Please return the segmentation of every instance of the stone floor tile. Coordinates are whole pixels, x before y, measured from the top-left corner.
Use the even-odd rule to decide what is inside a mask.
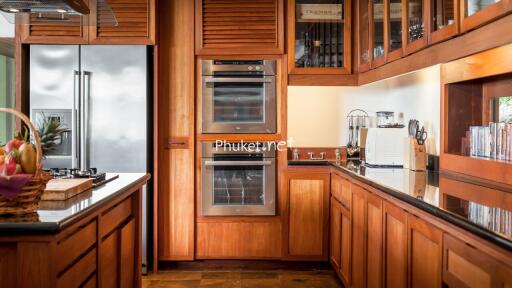
[[[277,279],[280,277],[279,276],[278,272],[260,271],[242,271],[241,274],[241,278],[244,279]]]

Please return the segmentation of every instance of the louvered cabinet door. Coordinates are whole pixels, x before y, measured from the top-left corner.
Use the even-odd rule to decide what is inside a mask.
[[[196,0],[196,54],[201,55],[251,54],[284,54],[284,0]]]
[[[20,27],[21,37],[22,43],[33,44],[86,44],[88,41],[88,26],[89,20],[87,16],[70,15],[66,15],[64,19],[51,19],[47,17],[41,17],[37,14],[32,14],[28,15],[23,15]]]
[[[139,44],[150,45],[155,44],[155,8],[155,4],[156,0],[112,0],[92,1],[90,7],[91,11],[90,22],[91,20],[90,30],[90,44]]]

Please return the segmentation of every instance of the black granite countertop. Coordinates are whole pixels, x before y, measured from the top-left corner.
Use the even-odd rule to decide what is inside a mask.
[[[134,187],[140,186],[146,183],[150,176],[144,173],[108,173],[107,178],[118,175],[119,177],[101,186],[85,192],[65,201],[41,201],[39,210],[34,215],[26,215],[22,217],[0,217],[0,235],[25,234],[54,234],[85,216],[89,212],[99,207],[110,200]]]
[[[288,166],[332,165],[353,177],[353,178],[403,201],[444,220],[512,252],[512,207],[506,203],[500,203],[500,207],[494,207],[474,199],[465,198],[460,192],[467,188],[468,183],[453,178],[449,176],[430,171],[424,172],[416,172],[400,168],[374,168],[363,165],[359,161],[335,162],[326,161],[313,163],[309,161],[289,161]],[[443,178],[448,179],[453,184],[446,187],[438,185]],[[512,193],[509,191],[502,191],[493,189],[493,193]],[[440,197],[445,197],[444,202]]]

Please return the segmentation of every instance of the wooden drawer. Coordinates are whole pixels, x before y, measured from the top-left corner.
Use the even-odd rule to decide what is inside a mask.
[[[488,255],[446,233],[445,232],[444,237],[443,270],[443,281],[451,287],[476,287],[480,288],[493,287],[512,287],[512,267],[507,266]]]
[[[352,197],[351,192],[351,182],[335,173],[331,173],[331,195],[343,205],[347,209],[351,210],[351,201]]]
[[[65,288],[80,287],[87,282],[89,278],[96,270],[96,257],[97,251],[95,247],[77,263],[70,268],[62,275],[57,279],[57,287],[60,288],[60,287]]]
[[[129,217],[131,216],[132,212],[132,198],[130,197],[117,204],[111,209],[106,212],[101,216],[100,233],[100,238],[103,238],[104,236],[112,231]]]
[[[80,227],[74,232],[70,235],[60,241],[57,246],[57,255],[59,255],[56,260],[56,267],[58,272],[61,272],[74,261],[88,250],[92,246],[96,243],[97,235],[96,233],[97,229],[97,225],[96,220]]]

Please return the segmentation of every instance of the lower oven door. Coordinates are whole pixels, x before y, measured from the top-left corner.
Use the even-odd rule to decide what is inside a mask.
[[[202,159],[202,215],[207,216],[252,215],[275,215],[276,173],[275,158],[263,158],[263,160],[251,161],[216,161],[212,158]]]

